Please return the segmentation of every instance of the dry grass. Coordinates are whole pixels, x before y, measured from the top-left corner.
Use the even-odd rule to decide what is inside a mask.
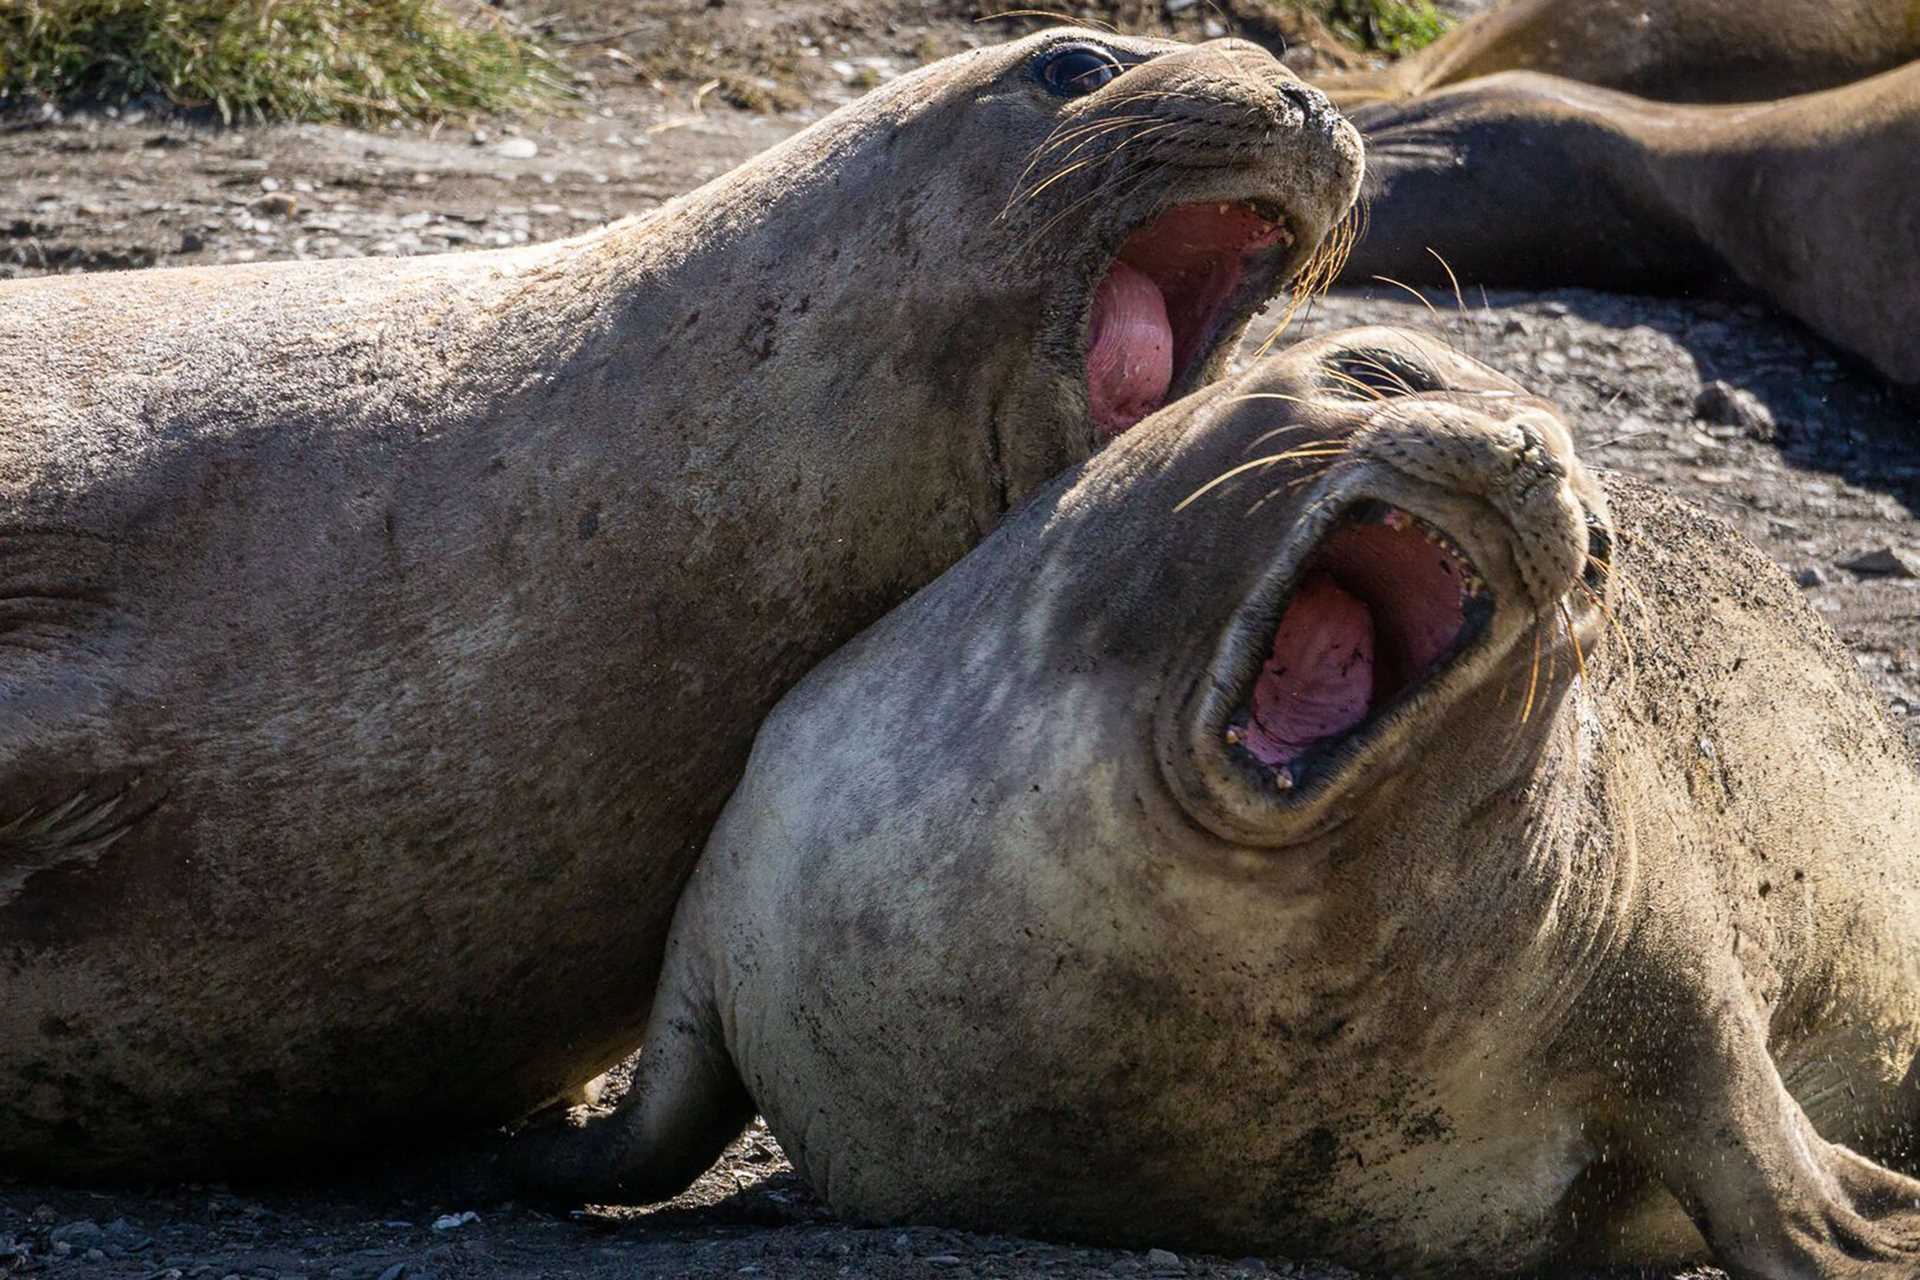
[[[158,94],[180,107],[213,107],[223,119],[343,121],[356,124],[469,117],[548,105],[568,93],[565,70],[489,8],[467,0],[0,0],[0,104],[34,98],[70,103],[119,103]]]

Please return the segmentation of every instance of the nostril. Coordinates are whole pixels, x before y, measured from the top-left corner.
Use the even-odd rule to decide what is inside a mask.
[[[1289,83],[1281,86],[1279,90],[1281,96],[1295,105],[1310,117],[1328,109],[1331,105],[1325,95],[1309,86],[1301,83]]]

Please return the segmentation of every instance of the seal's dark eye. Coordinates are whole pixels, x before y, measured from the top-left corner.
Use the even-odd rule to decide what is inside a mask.
[[[1052,93],[1065,97],[1088,95],[1122,74],[1123,68],[1110,54],[1098,48],[1076,45],[1056,50],[1045,57],[1039,68],[1040,79]]]

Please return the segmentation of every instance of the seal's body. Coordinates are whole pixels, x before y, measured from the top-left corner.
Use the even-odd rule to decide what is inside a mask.
[[[1714,108],[1663,105],[1550,77],[1518,73],[1492,77],[1407,102],[1355,113],[1367,136],[1371,222],[1341,277],[1351,284],[1386,277],[1410,283],[1528,286],[1583,285],[1619,291],[1690,292],[1730,282],[1751,289],[1902,385],[1920,384],[1920,347],[1910,337],[1920,324],[1920,184],[1913,180],[1920,147],[1920,62],[1840,89],[1772,102]]]
[[[1343,107],[1409,97],[1481,76],[1519,70],[1550,74],[1671,102],[1731,102],[1811,92],[1870,76],[1920,57],[1920,10],[1909,0],[1839,0],[1815,5],[1799,0],[1555,0],[1512,0],[1455,28],[1430,45],[1379,70],[1327,74],[1315,81]]]
[[[1587,475],[1553,409],[1439,343],[1374,329],[1309,342],[1172,407],[1035,498],[983,547],[804,680],[773,713],[681,902],[634,1094],[609,1122],[525,1139],[548,1183],[594,1199],[670,1192],[758,1105],[799,1170],[842,1213],[1109,1242],[1309,1256],[1406,1273],[1496,1274],[1564,1260],[1716,1258],[1741,1277],[1910,1277],[1920,1260],[1920,1185],[1869,1160],[1911,1160],[1920,1104],[1920,780],[1845,653],[1777,569],[1720,523],[1641,487]]]
[[[46,279],[0,288],[0,1165],[56,1173],[219,1171],[392,1140],[410,1129],[508,1119],[600,1071],[638,1041],[674,897],[772,702],[810,665],[963,554],[1019,496],[1167,397],[1211,377],[1248,314],[1287,279],[1352,201],[1358,139],[1319,97],[1251,47],[1114,40],[1064,30],[954,58],[905,77],[666,209],[571,241],[500,253]],[[1147,118],[1163,125],[1151,147],[1122,145]]]

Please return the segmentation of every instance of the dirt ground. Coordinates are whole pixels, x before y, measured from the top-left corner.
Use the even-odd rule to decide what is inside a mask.
[[[263,259],[437,252],[553,238],[662,203],[924,59],[1004,37],[1017,23],[975,23],[966,3],[566,0],[518,7],[567,51],[583,95],[573,114],[535,121],[371,133],[308,125],[219,131],[156,108],[62,116],[46,110],[0,117],[0,276]],[[1920,552],[1920,423],[1871,376],[1793,324],[1743,302],[1661,300],[1576,291],[1418,300],[1389,288],[1332,294],[1294,324],[1300,335],[1371,321],[1442,327],[1465,349],[1559,402],[1575,419],[1584,458],[1668,485],[1731,520],[1800,579],[1810,601],[1835,625],[1920,754],[1920,579],[1848,567],[1873,552]],[[506,1207],[459,1221],[468,1206],[381,1198],[349,1184],[295,1194],[196,1186],[105,1192],[0,1183],[0,1274],[283,1280],[451,1280],[456,1277],[841,1277],[1281,1275],[1326,1280],[1349,1273],[1309,1264],[1106,1251],[925,1229],[869,1229],[833,1221],[790,1172],[771,1136],[757,1127],[688,1195],[659,1209],[603,1208],[562,1216]],[[1130,30],[1171,22],[1184,35],[1219,34],[1257,5],[1100,4]],[[1321,55],[1309,44],[1288,57],[1309,66]]]

